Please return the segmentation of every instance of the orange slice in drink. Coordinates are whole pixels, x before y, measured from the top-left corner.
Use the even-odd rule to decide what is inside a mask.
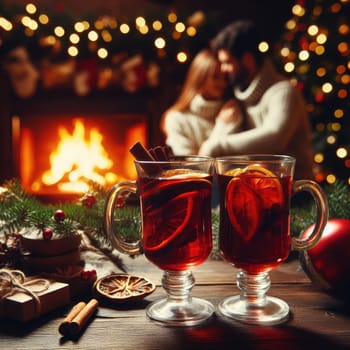
[[[231,223],[234,228],[247,243],[253,236],[258,228],[261,221],[262,210],[262,206],[259,199],[256,195],[244,181],[241,177],[233,177],[228,184],[226,191],[226,210]]]
[[[284,199],[283,190],[280,182],[277,176],[270,170],[258,165],[249,165],[243,172],[245,181],[251,188],[260,198],[262,201],[264,209],[268,209],[275,205],[282,206]]]
[[[156,251],[162,249],[180,235],[185,228],[189,221],[193,211],[194,200],[193,198],[194,192],[185,192],[167,201],[161,208],[157,208],[146,214],[154,219],[153,225],[156,225],[156,232],[152,235],[146,237],[144,241],[145,249],[149,251]],[[145,227],[145,231],[147,231],[148,227]]]
[[[233,177],[228,184],[226,191],[226,209],[230,220],[234,228],[247,243],[254,235],[261,224],[263,219],[264,211],[275,205],[282,206],[284,198],[282,186],[277,176],[269,170],[259,165],[251,165],[239,171],[235,168],[233,173],[230,169],[226,174]]]

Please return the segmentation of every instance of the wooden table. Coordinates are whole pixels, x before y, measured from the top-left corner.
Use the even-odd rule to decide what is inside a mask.
[[[151,295],[138,304],[113,309],[100,307],[97,314],[78,339],[70,340],[62,338],[58,332],[58,326],[68,309],[58,311],[42,317],[38,320],[23,324],[6,321],[0,322],[0,349],[161,349],[283,349],[350,349],[350,310],[340,301],[316,289],[302,270],[297,259],[293,259],[271,273],[272,285],[269,294],[283,298],[291,307],[291,317],[286,323],[274,327],[251,326],[228,319],[218,314],[205,326],[194,328],[172,328],[159,326],[146,318],[144,309],[147,304],[164,295],[161,286]],[[227,263],[217,260],[209,260],[193,271],[196,279],[196,285],[193,290],[193,295],[205,298],[217,306],[219,301],[224,297],[238,292],[235,282],[236,270]],[[141,257],[133,259],[123,258],[129,272],[147,277],[160,285],[162,273]]]

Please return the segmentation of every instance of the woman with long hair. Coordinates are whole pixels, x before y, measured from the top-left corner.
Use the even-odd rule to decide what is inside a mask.
[[[174,154],[188,155],[189,154],[198,154],[201,146],[207,139],[221,137],[226,133],[237,132],[240,128],[242,117],[238,104],[232,97],[229,101],[225,101],[228,84],[226,76],[221,72],[219,62],[209,49],[204,49],[196,55],[191,64],[186,75],[182,89],[176,101],[164,114],[161,121],[161,128],[165,135],[166,144],[171,147]]]

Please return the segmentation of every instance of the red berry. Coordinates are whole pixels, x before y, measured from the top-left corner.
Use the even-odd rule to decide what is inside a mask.
[[[87,280],[93,277],[96,277],[96,270],[92,269],[90,270],[82,270],[80,274],[80,275],[83,280]]]
[[[51,229],[47,228],[49,229],[44,229],[43,232],[43,238],[46,240],[50,240],[52,237],[53,233],[52,229]]]
[[[60,222],[64,220],[65,219],[65,215],[64,211],[59,209],[60,210],[56,210],[54,214],[54,217],[55,221]]]

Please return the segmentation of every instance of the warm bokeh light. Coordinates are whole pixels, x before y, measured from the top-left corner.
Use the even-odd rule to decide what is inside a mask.
[[[76,24],[75,22],[74,28],[76,31],[80,33],[84,31],[85,30],[85,26],[84,26],[83,22],[77,22]]]
[[[327,82],[323,84],[322,87],[322,91],[325,93],[330,93],[333,89],[333,85],[329,82]]]
[[[102,39],[106,42],[112,42],[113,38],[111,34],[108,30],[104,29],[101,33]]]
[[[1,27],[6,31],[10,31],[14,28],[13,27],[12,23],[5,18],[4,17],[0,17],[0,27]]]
[[[38,18],[39,22],[44,25],[48,24],[49,22],[49,17],[45,14],[40,14]]]
[[[260,41],[258,48],[260,52],[265,53],[269,50],[269,44],[265,41],[261,42]]]
[[[135,23],[137,27],[142,27],[146,25],[146,21],[144,17],[139,16],[139,18],[138,16],[135,20]]]
[[[300,17],[304,16],[305,12],[305,8],[300,5],[301,4],[297,4],[292,7],[292,13],[297,16]]]
[[[183,63],[187,61],[188,57],[186,53],[184,52],[179,52],[176,57],[177,57],[178,62]]]
[[[37,10],[36,6],[32,3],[28,3],[26,6],[26,10],[28,14],[34,14],[38,11]]]
[[[69,39],[72,44],[76,44],[79,43],[80,39],[79,35],[75,33],[74,33],[70,35],[69,38]]]
[[[348,153],[346,149],[347,148],[341,147],[337,149],[336,154],[338,158],[346,158],[348,155]]]
[[[155,20],[154,22],[153,20],[152,27],[155,31],[160,31],[163,27],[163,25],[161,21],[157,20]]]
[[[316,42],[321,45],[325,44],[327,41],[327,35],[323,33],[322,33],[318,35],[316,39]]]
[[[325,68],[323,67],[319,67],[316,71],[316,75],[319,77],[323,77],[325,76],[327,72]]]
[[[318,33],[319,29],[317,25],[313,25],[309,26],[309,27],[307,31],[309,35],[314,36]]]
[[[126,34],[130,32],[130,28],[128,24],[124,23],[122,24],[121,24],[119,28],[121,33],[124,34]]]
[[[314,161],[317,163],[322,163],[324,160],[324,155],[322,153],[318,153],[314,155]]]
[[[293,71],[295,69],[295,65],[291,62],[289,62],[285,64],[284,69],[285,71],[289,73]]]
[[[70,56],[74,57],[78,55],[79,53],[79,49],[78,51],[77,47],[73,46],[70,46],[67,51],[69,55]]]
[[[61,26],[56,26],[54,30],[55,35],[58,37],[63,37],[65,35],[65,31],[63,27]]]
[[[96,31],[92,30],[88,33],[88,39],[93,42],[98,40],[99,35],[98,34]]]
[[[165,38],[159,37],[155,39],[154,43],[155,47],[159,49],[163,49],[166,45],[166,41],[163,39]]]
[[[187,26],[186,32],[188,36],[192,37],[196,35],[197,33],[197,29],[195,27],[191,26],[189,26],[188,28]]]
[[[303,50],[299,52],[299,59],[302,61],[306,61],[310,56],[309,52],[305,50]]]
[[[99,58],[103,59],[107,58],[108,54],[108,51],[104,48],[99,48],[97,52],[97,54]]]
[[[172,12],[168,14],[168,20],[170,23],[174,23],[176,22],[178,18],[176,14],[177,13]]]
[[[334,112],[334,117],[338,119],[342,118],[344,115],[344,111],[341,109],[336,109]]]
[[[329,174],[326,176],[326,180],[329,184],[333,184],[335,183],[337,178],[336,177],[334,174]]]
[[[184,23],[180,22],[178,22],[177,24],[176,22],[175,29],[176,31],[180,33],[183,33],[186,29],[186,27]]]

